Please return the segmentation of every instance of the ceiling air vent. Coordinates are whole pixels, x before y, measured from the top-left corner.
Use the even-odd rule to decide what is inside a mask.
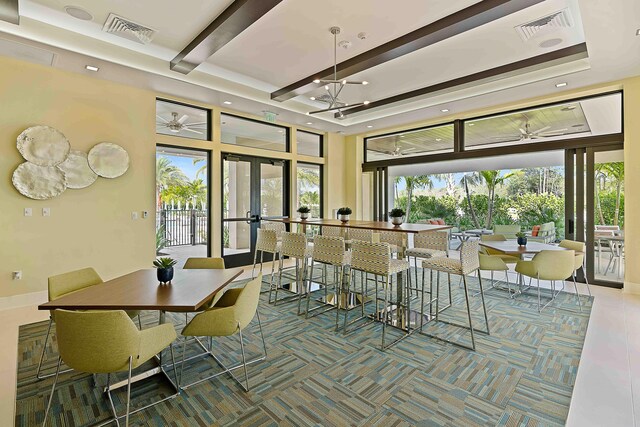
[[[115,14],[111,13],[104,24],[103,31],[107,32],[126,39],[143,44],[147,44],[150,43],[156,33],[156,30],[150,28],[122,17]]]
[[[560,11],[524,24],[516,27],[515,28],[524,41],[527,41],[540,33],[553,31],[556,30],[560,30],[573,27],[573,20],[569,10],[565,9]]]

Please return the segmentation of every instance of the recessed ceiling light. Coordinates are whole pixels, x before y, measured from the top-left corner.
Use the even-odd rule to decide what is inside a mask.
[[[88,21],[89,21],[93,20],[93,16],[87,11],[77,6],[65,6],[64,8],[66,12],[67,13],[71,16],[77,19]]]
[[[314,96],[310,97],[310,100],[315,101],[316,99],[316,97],[312,97]]]
[[[549,48],[557,45],[563,42],[563,39],[559,38],[553,38],[546,40],[543,41],[538,45],[542,48]]]
[[[566,82],[560,82],[562,83],[557,83],[555,86],[558,88],[565,87],[569,84]]]
[[[96,72],[99,71],[99,67],[94,66],[90,65],[86,65],[85,68],[90,71]]]
[[[400,135],[400,138],[404,138],[405,136],[404,135]]]
[[[230,101],[224,101],[223,103],[227,105],[231,105],[233,103]]]
[[[320,83],[320,80],[318,79],[313,80],[313,83],[317,83],[316,84]]]
[[[441,112],[445,113],[450,111],[448,110],[450,109],[441,109]]]
[[[311,122],[306,122],[307,125],[313,125],[313,123]]]
[[[640,36],[640,30],[639,28],[636,32],[636,36]]]
[[[374,126],[371,125],[367,125],[367,128],[371,128]]]
[[[367,101],[362,102],[364,103],[362,104],[367,105],[371,102],[367,100]]]
[[[370,83],[367,81],[362,81],[362,85],[367,85]]]
[[[436,138],[437,143],[438,142],[442,141],[442,139],[440,138]]]

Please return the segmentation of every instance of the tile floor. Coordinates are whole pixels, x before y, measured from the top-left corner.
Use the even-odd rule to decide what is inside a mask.
[[[595,299],[567,423],[568,426],[640,426],[640,364],[635,361],[640,354],[640,295],[627,294],[619,290],[591,286]],[[19,325],[45,320],[49,313],[38,311],[35,306],[10,309],[0,309],[0,324],[4,325],[0,330],[0,381],[3,385],[0,389],[0,425],[14,425],[17,339]],[[248,276],[251,270],[247,270],[244,276]],[[41,296],[46,300],[46,291]],[[581,288],[581,292],[587,291]]]

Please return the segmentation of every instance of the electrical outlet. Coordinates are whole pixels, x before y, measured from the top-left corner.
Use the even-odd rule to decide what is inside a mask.
[[[24,216],[27,217],[31,217],[32,215],[32,208],[24,208]]]
[[[133,220],[137,220],[138,218],[138,212],[134,211],[131,214],[131,219]]]
[[[22,271],[13,271],[13,280],[21,280],[22,278]]]
[[[49,217],[51,213],[51,212],[50,208],[42,208],[42,216],[45,217]]]

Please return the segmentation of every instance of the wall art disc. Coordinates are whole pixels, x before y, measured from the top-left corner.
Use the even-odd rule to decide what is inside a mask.
[[[34,126],[26,129],[17,137],[17,148],[25,160],[40,166],[54,166],[63,162],[67,157],[70,150],[70,144],[66,137],[60,131],[48,126]]]
[[[67,183],[65,174],[61,169],[56,166],[41,166],[28,162],[26,162],[19,165],[13,173],[12,180],[14,187],[23,195],[29,198],[39,200],[45,200],[53,198],[63,193],[67,187]]]
[[[128,169],[130,160],[128,154],[124,148],[116,144],[107,142],[96,144],[89,152],[88,157],[88,162],[91,169],[98,175],[105,178],[116,178],[123,175]]]
[[[88,155],[81,151],[75,150],[71,150],[66,160],[57,166],[64,171],[67,181],[67,187],[73,189],[80,189],[88,187],[97,180],[98,176],[90,167],[88,161]]]

